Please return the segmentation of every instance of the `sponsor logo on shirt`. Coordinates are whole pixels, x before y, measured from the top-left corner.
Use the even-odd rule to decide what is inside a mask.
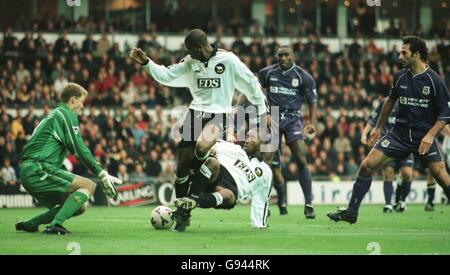
[[[425,95],[429,95],[430,93],[430,86],[424,86],[422,90],[422,94]]]
[[[221,83],[220,78],[198,78],[197,80],[198,88],[206,89],[213,88],[219,88],[221,87]]]
[[[257,178],[256,177],[253,173],[251,169],[243,162],[241,160],[237,160],[234,164],[234,166],[238,168],[242,171],[243,171],[246,176],[249,183],[250,183]]]
[[[429,104],[428,104],[430,100],[428,99],[421,99],[417,98],[407,97],[400,96],[399,101],[400,99],[400,104],[410,106],[425,108],[429,108]]]
[[[383,148],[387,148],[389,146],[390,142],[389,140],[386,140],[382,141],[381,145]]]
[[[215,67],[215,69],[214,69],[217,74],[221,74],[225,71],[225,67],[222,63],[218,63]]]
[[[278,78],[272,77],[270,77],[270,81],[278,81]]]
[[[400,85],[400,88],[405,89],[407,89],[407,86],[405,85]]]
[[[260,167],[256,167],[255,172],[256,176],[261,177],[263,173],[262,169]]]
[[[297,94],[297,90],[295,89],[291,89],[283,87],[271,86],[270,88],[270,92],[276,94],[280,94],[291,95],[295,96]]]

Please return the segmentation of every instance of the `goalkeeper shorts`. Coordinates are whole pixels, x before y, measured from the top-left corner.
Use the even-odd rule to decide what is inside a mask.
[[[42,205],[48,208],[52,208],[57,205],[63,203],[67,196],[66,192],[69,186],[73,181],[76,175],[50,164],[44,162],[31,160],[25,160],[20,166],[21,184],[27,191],[32,196]]]

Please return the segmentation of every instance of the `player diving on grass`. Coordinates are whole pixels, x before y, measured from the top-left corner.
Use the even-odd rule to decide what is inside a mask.
[[[384,177],[383,188],[385,200],[385,205],[383,208],[383,213],[392,213],[394,208],[397,212],[401,212],[405,211],[406,207],[405,201],[410,192],[413,175],[414,155],[410,153],[405,159],[397,159],[387,162],[383,166],[383,175]],[[361,137],[361,143],[367,145],[372,145],[374,144],[369,144],[367,139],[368,135],[376,125],[380,115],[385,99],[383,99],[377,107],[363,130]],[[398,115],[398,103],[396,103],[386,122],[382,125],[381,132],[381,136],[385,135],[394,127],[396,118]],[[395,178],[396,171],[400,171],[402,182],[398,186],[396,191],[395,206],[392,205],[392,198],[394,190],[393,185]]]
[[[142,65],[144,70],[150,74],[157,82],[170,87],[185,87],[189,89],[193,98],[181,128],[181,139],[177,151],[177,164],[175,184],[176,198],[187,196],[191,179],[191,169],[197,169],[204,161],[208,159],[210,154],[208,142],[212,139],[216,141],[220,138],[225,139],[227,115],[232,113],[232,99],[236,88],[241,92],[257,107],[257,111],[263,121],[267,110],[264,95],[257,79],[249,69],[233,53],[218,48],[214,45],[209,44],[205,33],[199,29],[194,29],[187,34],[184,41],[189,55],[185,56],[179,63],[167,67],[157,64],[147,56],[142,49],[133,48],[130,54],[131,58]],[[206,140],[205,136],[212,137]]]
[[[264,155],[261,151],[261,140],[257,129],[253,129],[248,132],[243,148],[236,144],[230,142],[219,140],[213,147],[214,156],[209,157],[202,165],[194,177],[192,184],[187,197],[180,198],[175,201],[177,208],[176,212],[181,212],[181,214],[174,215],[176,224],[175,230],[180,232],[185,231],[186,227],[190,225],[190,211],[196,207],[203,208],[232,209],[235,205],[238,199],[242,199],[251,198],[251,209],[250,218],[252,227],[262,229],[267,227],[267,223],[269,204],[269,197],[271,189],[272,179],[272,171],[268,164],[265,163]]]
[[[450,95],[445,84],[436,72],[429,67],[426,63],[428,52],[425,41],[415,36],[403,37],[399,59],[402,63],[404,68],[395,74],[393,84],[388,97],[384,103],[380,116],[375,127],[370,134],[369,142],[375,145],[361,164],[358,176],[354,184],[352,194],[347,209],[340,209],[336,212],[327,214],[331,220],[353,223],[357,221],[359,208],[365,195],[369,191],[372,180],[372,174],[381,167],[384,163],[393,159],[403,159],[412,153],[428,168],[432,176],[443,189],[447,197],[450,197],[450,178],[445,167],[443,155],[435,137],[450,121]],[[399,110],[394,127],[385,135],[380,138],[381,130],[398,99],[399,105]]]
[[[314,219],[315,217],[312,201],[312,184],[310,171],[306,160],[305,133],[309,135],[314,135],[315,131],[317,106],[317,96],[315,82],[311,76],[304,70],[294,63],[294,55],[291,47],[287,46],[281,46],[277,53],[278,64],[269,66],[260,70],[258,76],[262,87],[266,89],[268,102],[270,107],[275,106],[279,107],[280,118],[279,122],[279,126],[274,127],[280,145],[283,134],[298,168],[298,180],[302,189],[305,200],[304,214],[307,219]],[[275,154],[272,165],[271,165],[274,177],[274,185],[278,194],[278,204],[281,215],[287,214],[285,191],[285,184],[281,171],[280,154],[279,149]],[[308,102],[309,110],[310,123],[305,125],[299,110],[304,102]]]
[[[77,116],[81,113],[88,92],[80,85],[73,83],[68,83],[62,90],[60,104],[39,123],[20,155],[21,162],[20,166],[21,184],[38,202],[48,208],[48,211],[26,221],[17,223],[16,231],[37,232],[39,225],[49,224],[42,233],[65,235],[71,232],[62,226],[66,220],[74,216],[81,215],[86,209],[88,200],[94,193],[96,185],[92,180],[74,174],[62,169],[63,162],[69,152],[73,154],[90,170],[101,180],[103,190],[108,197],[116,198],[118,194],[114,184],[122,184],[121,180],[112,176],[98,164],[84,143],[79,130],[79,124]]]

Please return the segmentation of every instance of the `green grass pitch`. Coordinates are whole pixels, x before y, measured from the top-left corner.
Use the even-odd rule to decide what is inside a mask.
[[[289,216],[279,216],[276,205],[271,205],[272,214],[269,220],[270,227],[266,230],[253,230],[249,225],[249,206],[238,206],[232,210],[194,209],[191,225],[184,233],[156,230],[149,223],[150,212],[156,206],[149,206],[130,208],[91,208],[82,216],[68,220],[65,225],[73,234],[66,236],[47,236],[40,233],[29,233],[15,232],[14,225],[16,221],[28,218],[42,212],[45,209],[0,209],[0,254],[71,254],[73,242],[79,247],[79,254],[162,254],[166,255],[187,254],[367,254],[378,251],[382,254],[450,254],[450,206],[437,205],[435,211],[430,213],[424,211],[422,205],[409,205],[405,213],[382,213],[382,205],[362,205],[358,223],[353,225],[329,221],[325,214],[335,210],[335,206],[316,206],[317,219],[313,220],[306,220],[303,215],[303,206],[288,206]]]

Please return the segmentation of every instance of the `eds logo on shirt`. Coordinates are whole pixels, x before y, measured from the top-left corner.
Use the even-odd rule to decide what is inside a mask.
[[[221,83],[220,78],[198,78],[197,80],[198,88],[207,88],[205,89],[212,88],[219,88],[221,87]]]

